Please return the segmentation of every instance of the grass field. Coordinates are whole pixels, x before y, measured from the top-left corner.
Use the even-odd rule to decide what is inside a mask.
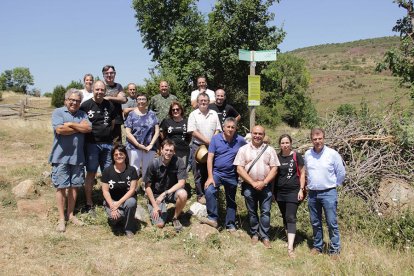
[[[151,275],[169,275],[173,274],[196,275],[359,275],[413,275],[414,265],[412,251],[395,250],[375,242],[375,233],[370,236],[364,236],[356,231],[352,231],[347,228],[347,221],[340,221],[343,249],[340,260],[333,260],[326,255],[314,256],[309,254],[311,236],[306,205],[302,204],[299,213],[298,229],[297,258],[293,260],[287,257],[281,218],[277,206],[273,204],[271,237],[273,246],[272,250],[267,250],[261,244],[251,246],[247,232],[246,210],[242,199],[238,194],[238,218],[241,230],[239,230],[240,237],[235,237],[223,231],[210,235],[205,241],[197,236],[198,222],[196,218],[190,218],[185,224],[184,231],[178,234],[174,232],[171,224],[161,231],[143,223],[141,229],[133,239],[114,235],[107,224],[102,208],[98,207],[96,220],[79,214],[88,225],[78,228],[69,224],[66,232],[62,234],[55,232],[57,213],[54,198],[54,190],[41,173],[51,171],[47,160],[52,141],[52,134],[49,115],[33,120],[11,119],[0,119],[0,136],[3,146],[0,151],[0,252],[1,275]],[[40,213],[35,210],[20,212],[16,209],[19,204],[11,194],[11,188],[21,181],[30,178],[36,181],[38,193],[28,201],[36,203],[44,203],[45,207]],[[282,132],[301,134],[300,130],[291,129],[285,126],[267,131],[274,144],[277,136]],[[47,106],[50,99],[36,99],[38,106]],[[139,204],[145,208],[145,200],[139,195]],[[100,191],[95,190],[95,199],[101,198]]]

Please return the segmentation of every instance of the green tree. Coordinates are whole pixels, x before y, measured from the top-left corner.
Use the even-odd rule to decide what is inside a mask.
[[[278,0],[217,0],[211,13],[205,19],[197,9],[195,0],[170,1],[166,0],[133,0],[133,6],[136,12],[137,25],[142,37],[145,47],[149,49],[157,65],[147,85],[155,86],[154,79],[166,78],[175,79],[174,85],[177,90],[172,90],[180,99],[185,99],[187,105],[189,91],[193,88],[197,76],[204,75],[208,78],[209,87],[213,89],[220,87],[226,89],[228,101],[242,114],[242,118],[247,119],[247,76],[249,72],[248,62],[238,60],[238,49],[259,50],[278,49],[277,47],[282,41],[285,35],[284,31],[270,24],[275,16],[268,10]],[[268,99],[269,111],[276,112],[276,97],[282,98],[284,105],[296,103],[299,110],[288,109],[282,114],[287,121],[297,124],[305,121],[300,115],[305,111],[310,114],[316,113],[310,99],[306,94],[307,84],[291,84],[292,88],[286,88],[287,92],[276,89],[277,85],[271,82],[279,80],[273,77],[268,77],[263,92],[273,96]],[[260,74],[265,69],[274,62],[261,62],[256,64],[256,74]],[[302,77],[308,80],[309,74]],[[274,72],[269,69],[269,76]],[[298,74],[306,72],[298,70]],[[290,93],[286,98],[284,93]],[[302,81],[297,75],[297,80]]]
[[[27,87],[34,84],[33,76],[31,74],[29,68],[19,67],[17,67],[12,70],[13,90],[16,92],[26,93],[27,91]]]
[[[284,121],[290,125],[295,126],[299,126],[303,124],[307,125],[311,125],[315,122],[317,115],[316,110],[307,91],[309,86],[310,74],[305,65],[305,61],[298,57],[288,54],[279,54],[277,61],[270,64],[262,72],[262,88],[266,91],[262,99],[263,105],[269,109],[267,113],[273,110],[278,109],[277,115]],[[277,122],[279,119],[276,115],[273,119]],[[266,111],[261,112],[266,114]]]
[[[13,88],[13,83],[12,70],[5,70],[0,76],[0,90],[11,90],[12,86]]]
[[[61,86],[63,85],[59,85],[55,87],[53,91],[52,96],[51,102],[52,106],[56,107],[60,107],[64,105],[64,99],[66,91],[65,87]]]
[[[414,101],[414,28],[414,9],[413,0],[395,0],[394,2],[407,11],[407,15],[403,18],[397,20],[395,25],[392,30],[400,33],[401,42],[399,47],[390,49],[385,53],[383,61],[377,65],[377,70],[380,71],[387,69],[391,71],[393,75],[400,78],[400,83],[409,87],[411,87],[411,97]]]
[[[68,86],[67,84],[66,90],[69,90],[70,88],[83,89],[83,83],[80,81],[76,81],[72,80],[69,84]]]

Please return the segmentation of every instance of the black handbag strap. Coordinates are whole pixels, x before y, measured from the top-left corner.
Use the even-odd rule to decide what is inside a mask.
[[[255,164],[261,156],[264,153],[268,146],[268,144],[266,144],[262,151],[261,151],[252,163],[252,164],[247,171],[247,173],[248,175],[250,171]]]

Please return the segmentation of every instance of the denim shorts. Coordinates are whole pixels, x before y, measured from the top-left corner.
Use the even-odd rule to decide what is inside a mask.
[[[97,144],[87,143],[85,146],[86,168],[86,172],[97,172],[99,166],[101,170],[101,171],[110,166],[112,162],[111,156],[112,144],[107,144],[103,143],[101,144]]]
[[[71,187],[78,188],[83,186],[85,177],[84,165],[75,165],[55,163],[51,165],[52,167],[51,177],[54,187],[58,189],[71,188]]]

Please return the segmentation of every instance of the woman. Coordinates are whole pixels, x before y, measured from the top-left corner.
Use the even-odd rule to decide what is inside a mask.
[[[288,253],[289,257],[293,258],[295,257],[294,248],[294,244],[296,229],[296,216],[299,203],[304,199],[305,177],[304,161],[302,156],[298,153],[292,151],[292,138],[287,134],[282,134],[279,139],[279,143],[281,150],[278,156],[281,165],[278,169],[278,173],[276,177],[274,189],[275,198],[282,214],[284,227],[287,234],[288,242]]]
[[[135,191],[137,183],[138,177],[137,173],[134,167],[130,166],[127,153],[125,146],[116,144],[111,151],[112,165],[108,167],[103,171],[101,179],[102,183],[102,190],[104,198],[104,206],[112,225],[114,226],[124,221],[124,231],[127,237],[132,238],[136,230],[135,212],[137,204]]]
[[[189,143],[191,138],[187,131],[187,118],[183,118],[184,112],[182,105],[178,101],[173,101],[170,106],[169,111],[169,118],[164,119],[160,126],[161,131],[160,135],[162,140],[167,138],[171,140],[175,143],[175,152],[178,157],[182,158],[185,164],[187,164],[190,151]]]
[[[85,74],[83,79],[84,83],[84,89],[80,90],[82,91],[83,95],[82,103],[92,98],[93,96],[93,91],[92,87],[93,85],[94,79],[93,75],[88,73],[89,74]]]
[[[137,172],[142,168],[142,175],[144,175],[150,162],[154,157],[156,149],[154,146],[159,136],[159,124],[155,112],[147,109],[147,99],[145,95],[139,92],[136,99],[137,101],[137,107],[129,113],[125,123],[127,143],[127,148],[130,159],[130,164],[136,168]]]

